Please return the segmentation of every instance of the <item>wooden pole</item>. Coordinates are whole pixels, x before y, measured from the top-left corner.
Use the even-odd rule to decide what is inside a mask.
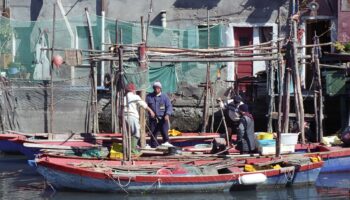
[[[160,58],[150,57],[149,60],[151,62],[172,62],[176,63],[183,62],[200,62],[204,63],[211,62],[230,62],[249,61],[266,61],[277,60],[277,57],[275,56],[269,56],[265,57],[231,57],[211,58],[196,58],[198,57],[190,58]]]
[[[302,93],[301,88],[301,83],[299,69],[298,57],[297,40],[297,23],[294,19],[292,23],[293,25],[292,30],[293,28],[293,67],[295,83],[297,83],[293,86],[296,87],[296,95],[300,104],[299,105],[299,110],[298,110],[300,118],[298,122],[299,128],[299,130],[301,134],[301,141],[303,145],[305,143],[304,114],[304,109]]]
[[[228,129],[226,122],[224,113],[222,108],[220,106],[220,109],[221,113],[224,126],[225,130],[226,142],[226,146],[229,147],[230,147],[231,143],[230,141],[231,141],[229,136]]]
[[[272,132],[273,131],[272,122],[272,112],[274,112],[275,98],[274,88],[275,76],[275,66],[276,62],[274,61],[269,63],[271,64],[270,65],[268,69],[269,78],[268,78],[269,96],[270,100],[269,102],[268,119],[268,129],[267,127],[268,132]]]
[[[210,74],[210,67],[209,63],[207,63],[206,76],[205,92],[204,100],[203,117],[203,121],[202,132],[206,132],[206,128],[208,124],[208,106],[209,90]]]
[[[149,38],[149,33],[148,35],[149,31],[150,21],[150,16],[153,11],[152,8],[153,10],[153,0],[151,0],[150,2],[149,13],[148,11],[147,21],[146,36],[145,40],[145,44],[147,47],[147,43]]]
[[[115,133],[117,132],[117,115],[119,106],[118,103],[119,103],[117,95],[118,93],[116,89],[117,81],[115,80],[119,78],[118,77],[116,74],[116,71],[113,66],[114,61],[110,61],[110,65],[111,81],[111,118],[112,132]],[[118,47],[118,20],[116,20],[116,26],[115,33],[116,31],[115,37],[116,43],[114,48],[116,48]],[[118,51],[115,49],[114,56],[117,57],[118,57]],[[119,128],[119,132],[121,132],[120,129],[120,125]]]
[[[145,39],[144,35],[145,35],[144,25],[144,21],[142,15],[141,17],[141,25],[142,43],[139,48],[139,64],[141,71],[147,70],[146,53]],[[140,142],[141,148],[145,148],[146,146],[146,126],[145,111],[144,109],[140,109],[140,133]],[[146,92],[145,89],[141,89],[141,93],[140,95],[142,100],[145,100],[146,96]],[[145,80],[141,81],[143,82],[147,81]]]
[[[202,132],[206,132],[206,129],[208,124],[209,110],[209,106],[208,102],[210,94],[209,88],[210,86],[210,63],[208,62],[207,61],[206,79],[205,91],[204,102],[203,119],[203,123]],[[210,46],[210,34],[209,17],[209,10],[207,10],[207,32],[208,36],[207,41],[208,49]]]
[[[279,95],[278,114],[278,120],[277,124],[278,126],[277,130],[276,145],[276,157],[279,157],[280,153],[281,140],[282,124],[282,119],[283,97],[284,79],[284,73],[285,67],[284,69],[283,59],[281,55],[278,62],[279,72]]]
[[[319,114],[318,99],[318,92],[316,86],[314,86],[314,110],[315,118],[314,116],[315,121],[316,137],[316,142],[320,142],[320,140],[319,135],[320,137],[319,117],[318,112]],[[315,81],[316,81],[316,72],[314,72],[314,80]],[[314,82],[314,84],[316,84],[315,82]]]
[[[278,61],[277,61],[279,72],[279,95],[278,114],[277,130],[276,145],[276,157],[279,157],[280,155],[281,140],[282,122],[282,110],[283,98],[284,78],[284,73],[285,69],[284,67],[283,58],[281,55],[281,44],[280,40],[277,44],[278,50]],[[280,15],[280,8],[278,11],[278,37],[280,33],[280,19],[279,21]]]
[[[118,88],[119,92],[120,110],[120,114],[119,114],[121,126],[123,127],[121,127],[123,138],[123,159],[124,161],[128,161],[131,160],[131,156],[129,153],[130,148],[129,135],[127,130],[126,129],[125,117],[124,112],[125,104],[124,100],[125,92],[124,76],[123,61],[122,56],[123,58],[123,48],[121,45],[118,49],[119,65],[119,81]]]
[[[319,143],[323,136],[323,121],[324,117],[323,110],[323,94],[322,89],[321,74],[319,58],[320,57],[319,52],[320,54],[320,48],[319,46],[314,48],[314,55],[315,67],[317,78],[318,99],[319,100],[318,105],[319,103],[319,114],[318,118],[319,124],[319,138],[318,136],[319,141]],[[319,36],[318,38],[315,32],[315,39],[314,37],[315,42],[315,46],[319,44]]]
[[[214,130],[215,116],[215,107],[214,102],[215,100],[216,82],[214,86],[212,83],[210,90],[211,96],[211,121],[210,132],[212,132],[213,134]]]
[[[115,107],[114,119],[115,129],[118,130],[119,133],[122,133],[122,126],[119,116],[120,112],[121,114],[120,108],[121,110],[120,94],[120,80],[119,80],[121,76],[119,74],[118,70],[115,69],[114,73],[115,81],[115,103],[114,107]],[[119,49],[119,27],[118,20],[116,20],[116,28],[115,33],[116,31],[115,40],[116,41],[115,48],[115,57],[118,58],[118,60],[112,61],[115,62],[119,62]]]
[[[91,70],[90,68],[91,79],[92,85],[91,83],[92,91],[92,102],[93,122],[93,134],[95,134],[99,132],[98,121],[98,112],[97,107],[98,109],[97,100],[97,77],[96,62],[92,61],[90,61]],[[89,48],[90,50],[94,50],[95,49],[94,45],[94,41],[93,37],[91,24],[89,15],[88,10],[89,9],[85,8],[86,17],[87,19],[89,38]]]
[[[284,100],[283,105],[284,103],[283,120],[283,125],[282,132],[287,133],[285,132],[289,132],[289,122],[290,104],[290,85],[291,71],[289,67],[290,66],[286,66],[285,73],[285,77],[284,94]]]
[[[56,13],[56,3],[54,3],[53,14],[53,20],[52,39],[52,43],[51,58],[50,77],[50,94],[51,92],[50,99],[50,124],[49,135],[49,139],[53,139],[53,131],[54,105],[54,91],[53,86],[54,88],[53,75],[53,71],[54,65],[53,61],[54,53],[55,37],[55,33]]]
[[[300,120],[300,104],[298,96],[296,95],[297,93],[297,88],[294,86],[297,85],[295,81],[295,78],[293,78],[294,88],[293,87],[294,91],[294,106],[296,117],[296,121],[299,122]],[[300,124],[298,122],[298,129],[300,129],[300,125],[299,127]],[[295,77],[294,71],[293,73],[293,77]]]

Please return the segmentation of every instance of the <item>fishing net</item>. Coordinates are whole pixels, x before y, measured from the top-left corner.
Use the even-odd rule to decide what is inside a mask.
[[[47,132],[51,129],[55,132],[85,132],[91,130],[91,95],[90,64],[88,58],[90,52],[86,51],[73,52],[67,50],[78,49],[85,50],[89,49],[89,33],[85,15],[68,17],[66,21],[62,19],[57,19],[54,24],[52,20],[28,21],[18,21],[0,17],[0,72],[11,84],[1,84],[1,131],[12,129],[28,132]],[[125,62],[125,80],[136,84],[139,89],[151,90],[151,84],[155,81],[162,81],[164,92],[171,93],[182,91],[180,85],[191,85],[195,87],[206,80],[206,63],[149,63],[149,70],[142,70],[138,65],[138,61]],[[119,44],[140,44],[142,39],[141,24],[105,19],[104,33],[102,37],[102,17],[94,15],[90,16],[94,47],[97,50],[107,49],[111,44],[115,44],[117,39]],[[158,47],[194,48],[208,48],[208,27],[191,27],[187,29],[173,29],[150,26],[147,32],[147,46]],[[224,32],[224,26],[220,24],[209,28],[210,39],[209,46],[213,48],[224,46],[223,38]],[[97,72],[98,86],[104,87],[103,81],[105,74],[111,74],[112,64],[108,62],[98,63]],[[51,66],[51,55],[58,55],[68,61],[60,66]],[[215,80],[217,71],[223,63],[215,63],[210,66],[211,81]],[[71,54],[81,56],[70,58],[66,56]],[[53,52],[49,49],[53,46],[57,50]],[[67,62],[75,59],[78,63]],[[105,42],[100,42],[104,35]],[[133,52],[135,56],[138,52]]]

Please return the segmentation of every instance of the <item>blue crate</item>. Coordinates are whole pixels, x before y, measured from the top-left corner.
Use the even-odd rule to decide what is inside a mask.
[[[274,139],[272,140],[258,140],[258,145],[261,147],[268,147],[275,146],[276,145],[276,141]]]

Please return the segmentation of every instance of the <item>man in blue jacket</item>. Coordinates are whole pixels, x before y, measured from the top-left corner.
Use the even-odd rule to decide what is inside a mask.
[[[171,102],[169,98],[166,94],[161,93],[162,87],[161,83],[158,81],[153,84],[153,88],[154,92],[147,95],[146,100],[147,103],[149,107],[155,113],[155,117],[151,117],[149,118],[151,134],[151,141],[150,145],[154,148],[158,146],[159,145],[156,138],[157,138],[158,133],[160,130],[163,140],[163,144],[161,145],[168,146],[173,146],[168,142],[169,138],[168,133],[169,128],[170,120],[169,118],[172,113],[173,110]]]

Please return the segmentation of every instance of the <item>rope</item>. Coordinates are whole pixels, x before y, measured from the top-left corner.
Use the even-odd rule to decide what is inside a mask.
[[[288,183],[292,182],[295,174],[295,168],[292,169],[294,170],[289,171],[285,171],[285,173],[284,174],[287,181],[287,183]]]
[[[118,182],[115,181],[114,178],[109,175],[110,174],[105,173],[105,175],[109,178],[122,189],[125,193],[129,194],[129,192],[124,188],[126,187],[130,184],[131,180],[131,177],[129,177],[129,180],[127,184],[123,185],[121,184],[119,176],[117,176],[118,178]]]
[[[156,139],[148,125],[147,124],[145,125],[149,132],[148,131],[149,134],[148,135],[153,138],[157,145],[161,145],[158,143],[157,137]]]
[[[50,186],[51,190],[52,188],[53,194],[53,195],[57,192],[53,185],[46,181],[45,183],[49,186]]]
[[[162,182],[160,178],[158,178],[157,181],[156,181],[150,185],[151,186],[147,189],[143,191],[145,192],[142,192],[142,194],[146,194],[146,192],[152,189],[154,185],[158,183],[158,189],[159,188],[161,188],[161,184]],[[155,188],[156,190],[157,188],[157,187]]]

